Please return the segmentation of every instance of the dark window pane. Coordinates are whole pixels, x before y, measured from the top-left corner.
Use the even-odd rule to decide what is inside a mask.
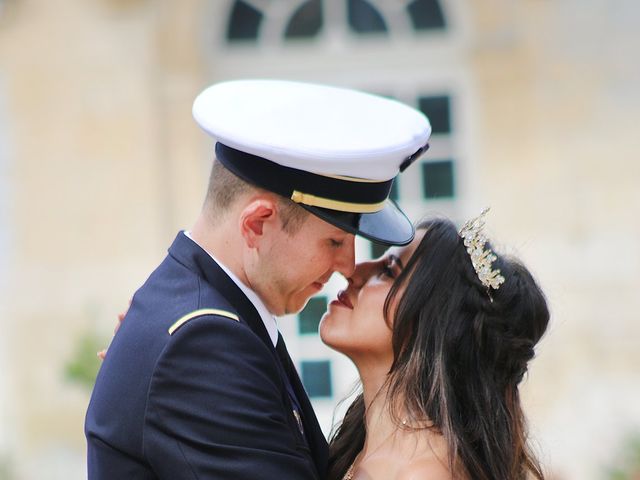
[[[317,334],[320,320],[327,308],[327,298],[324,296],[318,296],[310,299],[304,309],[299,313],[299,334]]]
[[[376,259],[382,256],[386,252],[389,247],[386,245],[374,242],[371,242],[371,251],[370,251],[372,259]]]
[[[236,0],[233,6],[227,29],[227,39],[230,41],[257,40],[260,25],[263,18],[263,14],[252,6],[241,0]]]
[[[303,384],[309,397],[332,397],[331,365],[330,361],[303,361],[301,364],[301,375]]]
[[[380,13],[366,0],[348,0],[348,18],[349,24],[354,31],[358,33],[383,33],[388,31],[384,20]]]
[[[429,119],[434,133],[439,134],[451,133],[450,108],[450,96],[443,95],[439,96],[419,97],[419,108]]]
[[[300,38],[310,38],[316,36],[322,28],[323,21],[321,0],[309,0],[304,3],[295,11],[286,28],[285,34],[285,38],[289,39]]]
[[[439,29],[445,28],[445,21],[443,12],[439,0],[415,0],[407,7],[414,29],[418,30]]]
[[[454,196],[454,182],[453,163],[450,159],[445,161],[427,162],[422,164],[422,168],[424,192],[425,198],[429,199]]]

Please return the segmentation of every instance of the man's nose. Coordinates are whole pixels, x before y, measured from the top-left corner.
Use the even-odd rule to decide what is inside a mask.
[[[345,240],[342,247],[339,250],[335,260],[335,271],[337,271],[347,278],[351,277],[355,270],[355,235],[349,235]]]

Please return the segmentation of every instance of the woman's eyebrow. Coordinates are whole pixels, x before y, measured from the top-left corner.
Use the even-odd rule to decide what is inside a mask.
[[[396,263],[400,266],[401,269],[405,269],[404,265],[398,256],[391,254],[389,255],[389,259]]]

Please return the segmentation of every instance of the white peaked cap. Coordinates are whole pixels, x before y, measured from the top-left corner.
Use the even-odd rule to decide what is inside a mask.
[[[390,180],[398,174],[401,163],[427,143],[431,132],[430,124],[422,113],[397,101],[350,89],[281,80],[239,80],[216,84],[203,91],[196,99],[193,106],[193,114],[198,124],[219,142],[241,151],[265,158],[281,165],[324,175],[338,175],[375,180]]]
[[[216,84],[204,90],[196,99],[193,106],[193,115],[199,126],[216,139],[216,158],[235,174],[249,182],[290,199],[321,218],[347,231],[381,243],[399,245],[409,243],[415,234],[412,224],[401,211],[388,197],[394,179],[427,149],[432,126],[422,113],[397,101],[350,89],[281,80],[236,80]]]

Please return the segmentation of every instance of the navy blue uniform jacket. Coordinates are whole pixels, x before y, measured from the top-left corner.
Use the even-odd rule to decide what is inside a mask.
[[[181,232],[170,248],[168,256],[136,293],[126,318],[113,340],[98,376],[87,412],[85,429],[88,445],[88,480],[117,479],[259,479],[322,480],[326,473],[328,448],[307,396],[284,348],[275,349],[260,317],[250,301],[207,253]],[[222,315],[200,315],[186,322],[169,335],[168,329],[185,314],[204,308],[218,309],[236,316],[238,320]],[[294,391],[302,411],[303,435],[294,414],[286,383]]]

